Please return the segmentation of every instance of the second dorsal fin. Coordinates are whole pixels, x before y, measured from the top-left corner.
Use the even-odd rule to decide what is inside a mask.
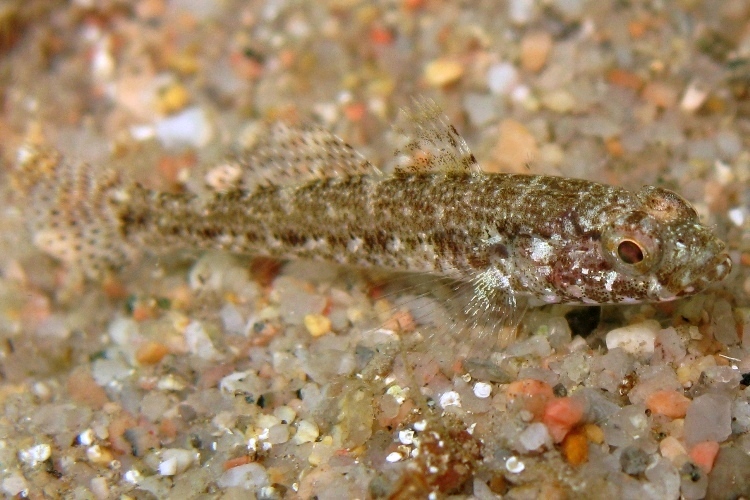
[[[312,180],[334,177],[345,177],[357,175],[379,175],[380,171],[352,147],[334,134],[314,125],[296,126],[281,122],[259,124],[258,129],[254,131],[249,145],[242,149],[223,164],[215,167],[214,171],[220,178],[218,183],[224,189],[239,188],[251,190],[259,186],[289,186],[303,184]]]
[[[396,172],[469,172],[480,173],[481,169],[467,144],[436,103],[428,98],[415,99],[411,108],[402,110],[398,121],[394,128],[402,142],[394,153],[396,158]]]

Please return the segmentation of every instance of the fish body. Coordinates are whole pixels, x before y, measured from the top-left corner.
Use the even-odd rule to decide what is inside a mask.
[[[584,180],[547,176],[482,173],[461,137],[432,104],[422,102],[411,115],[412,137],[395,155],[402,161],[389,176],[381,173],[339,139],[316,130],[273,129],[245,154],[237,155],[220,168],[237,174],[221,189],[208,196],[154,192],[84,166],[67,167],[62,161],[46,163],[47,174],[30,183],[34,209],[31,225],[37,245],[54,256],[95,270],[122,265],[142,250],[163,251],[179,248],[215,249],[281,258],[315,259],[356,266],[435,275],[471,285],[475,303],[514,304],[520,297],[534,304],[551,303],[602,304],[669,300],[699,292],[727,275],[732,266],[723,243],[701,222],[688,202],[669,190],[647,186],[637,192]]]

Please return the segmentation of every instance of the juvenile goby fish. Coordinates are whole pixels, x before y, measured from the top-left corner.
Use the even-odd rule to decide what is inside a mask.
[[[269,125],[249,147],[211,169],[206,178],[214,190],[208,195],[156,192],[85,165],[71,165],[49,155],[27,153],[19,173],[31,196],[33,241],[44,251],[93,275],[127,263],[143,250],[157,253],[179,248],[216,249],[283,259],[302,258],[445,277],[472,286],[473,308],[493,308],[495,304],[514,305],[517,298],[540,303],[604,304],[667,301],[699,292],[728,275],[732,265],[724,244],[702,223],[689,203],[669,189],[647,186],[636,192],[594,182],[549,176],[483,173],[461,137],[432,102],[419,102],[407,113],[410,138],[397,150],[393,172],[385,176],[340,139],[319,129]]]

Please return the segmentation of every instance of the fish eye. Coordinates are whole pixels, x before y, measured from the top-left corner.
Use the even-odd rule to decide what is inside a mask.
[[[630,276],[641,276],[651,271],[661,260],[661,242],[658,223],[655,219],[640,211],[634,211],[616,220],[604,230],[601,236],[605,258],[615,270]]]
[[[643,261],[645,257],[645,253],[644,250],[638,242],[629,239],[625,239],[620,242],[617,247],[617,254],[621,261],[626,264],[633,265],[637,264]]]

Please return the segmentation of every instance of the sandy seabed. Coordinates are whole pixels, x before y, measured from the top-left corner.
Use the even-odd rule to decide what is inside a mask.
[[[325,1],[78,0],[66,2],[0,1],[0,68],[3,198],[0,222],[0,489],[7,497],[30,498],[443,498],[750,498],[750,343],[750,185],[750,2],[527,0],[452,2],[435,0]],[[70,159],[115,168],[149,187],[169,191],[201,190],[208,167],[264,119],[313,120],[348,141],[377,166],[390,163],[395,115],[417,95],[434,98],[465,137],[486,171],[528,172],[576,177],[637,189],[648,183],[674,189],[693,203],[702,220],[726,241],[735,266],[728,280],[697,296],[669,304],[594,308],[548,307],[528,313],[521,339],[478,360],[465,358],[467,340],[451,333],[441,301],[390,294],[374,279],[331,266],[303,262],[277,263],[218,253],[150,256],[100,281],[89,281],[35,249],[24,223],[27,200],[9,178],[24,143],[52,145]]]

